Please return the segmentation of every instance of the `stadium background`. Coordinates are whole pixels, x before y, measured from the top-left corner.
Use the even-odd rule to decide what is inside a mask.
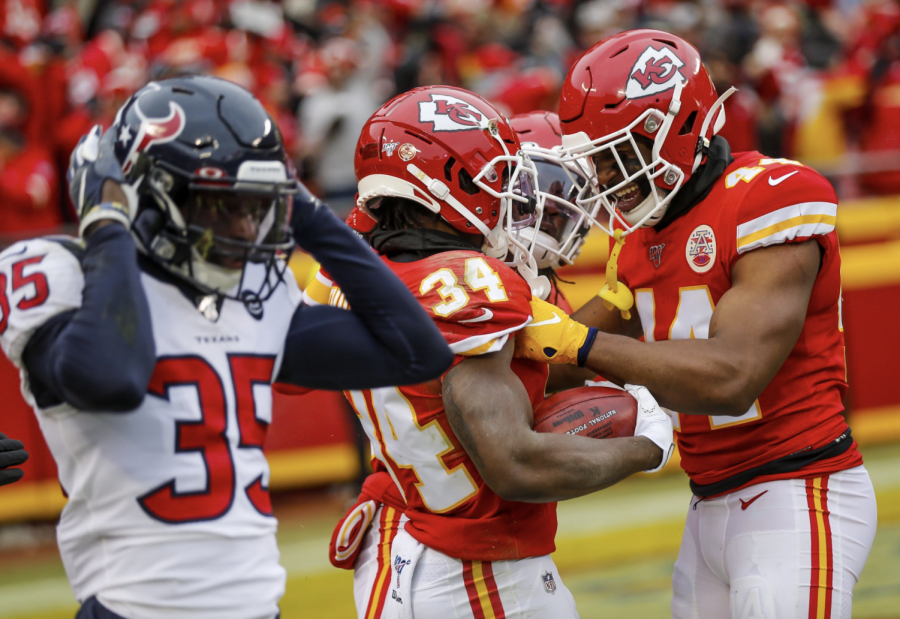
[[[186,73],[213,73],[254,91],[277,120],[305,182],[342,214],[353,204],[352,153],[360,127],[381,102],[416,85],[456,83],[488,97],[508,114],[555,108],[561,79],[582,50],[611,33],[634,27],[657,27],[688,39],[700,49],[719,89],[735,84],[741,91],[726,104],[728,123],[723,132],[736,151],[758,148],[771,156],[796,159],[815,167],[832,181],[842,199],[838,227],[842,245],[845,329],[849,377],[848,416],[872,475],[879,501],[879,530],[871,558],[857,590],[856,617],[900,617],[900,399],[897,388],[900,302],[900,6],[886,0],[729,1],[607,0],[290,0],[280,3],[215,0],[0,0],[0,248],[19,238],[74,228],[63,184],[67,156],[82,133],[97,122],[107,126],[127,96],[150,79]],[[290,577],[283,617],[352,617],[351,574],[330,568],[326,557],[327,536],[362,475],[360,434],[339,395],[318,392],[301,398],[278,398],[268,444],[283,560]],[[668,475],[635,478],[597,495],[561,504],[557,562],[585,617],[666,617],[669,579],[690,494],[683,474],[673,465]],[[75,605],[55,549],[52,524],[64,503],[53,465],[31,412],[20,399],[16,373],[2,358],[0,430],[24,441],[32,455],[23,482],[0,490],[0,618],[71,618]],[[577,308],[600,288],[606,256],[606,239],[592,234],[576,267],[563,270],[567,293]],[[302,286],[310,279],[316,264],[298,251],[291,265]]]

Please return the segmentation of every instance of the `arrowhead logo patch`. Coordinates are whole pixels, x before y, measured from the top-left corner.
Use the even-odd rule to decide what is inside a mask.
[[[626,98],[633,99],[651,96],[674,88],[678,81],[687,82],[680,70],[684,66],[684,62],[670,49],[664,46],[658,50],[650,45],[638,58],[630,73],[626,86]]]
[[[689,265],[692,270],[697,273],[705,273],[711,270],[715,262],[717,246],[715,235],[711,227],[707,225],[699,225],[691,234],[686,245],[686,258]]]

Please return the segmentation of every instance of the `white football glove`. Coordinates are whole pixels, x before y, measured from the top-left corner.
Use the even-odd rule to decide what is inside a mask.
[[[623,386],[625,390],[637,400],[637,417],[634,435],[647,437],[662,450],[663,456],[659,465],[643,472],[650,473],[661,470],[669,460],[674,450],[673,424],[671,418],[659,405],[646,387],[627,384]]]

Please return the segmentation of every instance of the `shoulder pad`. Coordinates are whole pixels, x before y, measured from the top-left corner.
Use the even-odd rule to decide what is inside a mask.
[[[80,306],[84,282],[78,241],[65,237],[49,237],[21,241],[6,249],[0,256],[0,345],[13,363],[19,364],[22,351],[33,333],[52,317]]]
[[[493,352],[503,346],[509,335],[525,326],[531,318],[531,291],[524,279],[502,262],[474,252],[448,252],[420,261],[415,274],[419,281],[417,293],[421,304],[430,313],[455,353],[467,355]]]
[[[755,166],[742,166],[725,174],[726,202],[734,208],[736,230],[735,247],[738,254],[762,247],[831,233],[836,228],[837,200],[834,189],[828,181],[813,169],[791,160],[760,157],[754,160]]]

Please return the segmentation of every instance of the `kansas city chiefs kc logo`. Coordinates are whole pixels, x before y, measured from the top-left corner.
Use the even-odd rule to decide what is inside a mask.
[[[672,50],[667,47],[657,50],[650,45],[640,56],[631,70],[626,87],[626,98],[633,99],[654,95],[674,88],[678,81],[687,81],[680,70],[684,65],[683,61],[676,56]]]
[[[461,131],[487,128],[489,119],[487,115],[482,112],[469,102],[449,95],[431,94],[431,101],[419,101],[419,121],[432,123],[434,132],[445,131]]]

